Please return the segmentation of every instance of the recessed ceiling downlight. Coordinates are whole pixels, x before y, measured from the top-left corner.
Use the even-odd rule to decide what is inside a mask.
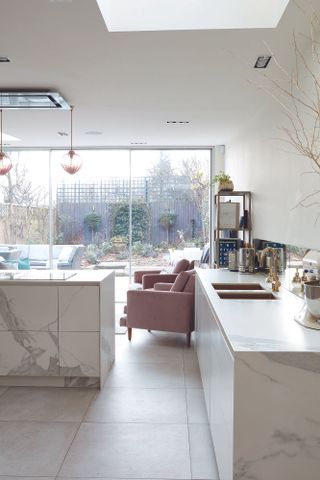
[[[97,130],[88,130],[90,131],[86,131],[85,134],[91,136],[98,136],[102,135],[102,132]]]
[[[184,120],[169,120],[165,122],[168,124],[190,124],[190,121]]]
[[[268,65],[272,57],[269,55],[263,55],[258,57],[255,63],[254,68],[259,69],[263,69],[267,68]]]

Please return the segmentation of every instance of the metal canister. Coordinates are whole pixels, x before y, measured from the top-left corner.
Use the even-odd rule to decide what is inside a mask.
[[[238,271],[238,252],[235,250],[228,252],[228,267],[230,271]]]
[[[315,280],[313,281],[309,281],[305,282],[304,286],[305,290],[305,298],[308,311],[315,317],[318,319],[320,318],[320,282],[319,280]]]
[[[239,272],[242,273],[254,273],[255,271],[255,252],[254,248],[240,248],[239,251]]]

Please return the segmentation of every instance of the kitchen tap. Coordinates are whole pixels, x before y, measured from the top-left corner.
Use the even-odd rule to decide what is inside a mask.
[[[271,263],[271,259],[270,262],[269,273],[267,277],[266,282],[271,283],[272,285],[272,291],[277,292],[279,292],[279,289],[281,285],[277,272],[278,266],[278,254],[277,249],[276,249],[272,247],[266,247],[266,248],[262,250],[260,258],[260,267],[263,267],[263,263],[266,255],[270,254],[273,261],[273,266]]]

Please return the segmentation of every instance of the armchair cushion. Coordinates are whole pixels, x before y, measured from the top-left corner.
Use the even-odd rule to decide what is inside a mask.
[[[158,282],[154,284],[154,290],[163,291],[170,291],[171,287],[172,287],[173,283],[166,283]]]
[[[145,274],[147,275],[143,275],[142,284],[142,288],[144,289],[153,288],[155,283],[159,282],[164,283],[174,283],[175,280],[177,276],[177,274]]]
[[[194,294],[195,292],[195,276],[194,274],[190,274],[187,282],[185,286],[183,291],[187,293],[191,293]]]
[[[177,274],[181,272],[186,271],[189,267],[189,261],[186,259],[180,259],[176,264],[172,272]]]
[[[170,291],[175,292],[180,292],[184,291],[184,289],[190,277],[190,276],[186,271],[182,271],[184,272],[179,273],[172,286],[170,290]]]

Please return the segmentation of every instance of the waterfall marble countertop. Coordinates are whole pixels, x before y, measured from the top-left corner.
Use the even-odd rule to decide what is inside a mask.
[[[277,298],[276,300],[228,299],[220,299],[216,290],[212,287],[212,283],[259,283],[267,290],[271,290],[270,284],[266,283],[264,275],[258,274],[241,274],[220,269],[197,269],[197,273],[224,337],[233,352],[303,352],[320,352],[320,331],[306,328],[295,322],[294,317],[303,307],[304,301],[281,286],[280,292],[274,294]]]
[[[79,286],[84,285],[91,285],[93,286],[98,285],[114,271],[110,270],[44,270],[6,270],[0,272],[0,285],[38,285],[40,284],[44,286],[49,285],[51,286],[56,285],[75,285]]]

